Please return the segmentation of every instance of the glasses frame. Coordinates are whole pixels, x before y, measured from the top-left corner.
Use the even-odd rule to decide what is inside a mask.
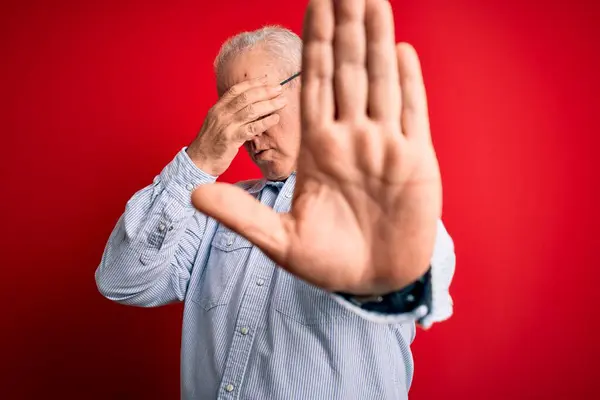
[[[294,74],[288,78],[280,82],[281,87],[282,86],[288,83],[301,75],[301,71]]]

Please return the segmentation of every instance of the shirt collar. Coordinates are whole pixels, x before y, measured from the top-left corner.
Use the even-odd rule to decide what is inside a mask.
[[[251,194],[255,194],[263,190],[266,185],[277,187],[279,190],[286,184],[294,184],[296,177],[296,172],[294,171],[289,177],[282,181],[270,181],[264,178],[257,181],[248,191]]]

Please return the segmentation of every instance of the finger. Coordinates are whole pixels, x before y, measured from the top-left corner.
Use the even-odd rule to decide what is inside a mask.
[[[244,81],[237,84],[228,89],[220,98],[218,102],[219,103],[224,105],[229,103],[243,93],[253,88],[264,86],[268,83],[268,77],[264,76]]]
[[[302,134],[309,134],[315,131],[315,127],[321,126],[334,120],[333,73],[333,53],[334,17],[332,4],[330,0],[312,0],[308,5],[304,21],[303,36],[302,82],[301,91],[301,115],[304,128]]]
[[[377,0],[371,1],[367,0],[365,21],[367,40],[368,99],[368,105],[369,115],[372,119],[399,122],[401,106],[400,101],[400,85],[398,71],[398,64],[396,55],[395,44],[394,20],[390,2]]]
[[[335,2],[335,22],[334,53],[334,82],[336,111],[340,120],[349,119],[353,120],[366,116],[368,82],[365,64],[366,60],[365,13],[365,0],[344,0]]]
[[[234,185],[223,183],[215,183],[201,186],[192,193],[192,203],[197,210],[215,219],[246,238],[261,249],[264,253],[273,259],[276,263],[283,264],[287,257],[290,244],[289,233],[290,219],[286,214],[278,214],[274,210],[258,201],[244,190]]]
[[[407,137],[419,137],[426,138],[429,134],[429,122],[427,101],[425,88],[419,59],[415,49],[409,44],[400,42],[397,46],[397,54],[402,100],[402,114],[401,118],[402,124],[402,130]]]
[[[239,136],[237,139],[244,142],[249,140],[256,136],[261,134],[265,132],[265,131],[279,123],[280,118],[279,114],[274,113],[263,118],[261,118],[253,122],[243,125],[239,131]]]
[[[272,86],[268,86],[260,85],[262,86],[253,87],[239,94],[225,106],[228,112],[234,114],[255,103],[263,101],[272,100],[278,97],[282,92],[282,88],[280,85]]]
[[[280,96],[269,100],[255,102],[248,105],[239,111],[234,116],[234,120],[242,125],[249,123],[267,115],[268,115],[285,107],[287,103],[287,98]]]

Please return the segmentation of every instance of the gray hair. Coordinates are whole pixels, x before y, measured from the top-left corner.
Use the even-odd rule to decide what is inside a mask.
[[[275,25],[269,25],[253,31],[242,32],[226,40],[222,46],[217,56],[214,61],[214,69],[219,93],[224,92],[223,83],[224,66],[227,62],[246,51],[250,50],[259,46],[264,46],[265,50],[274,55],[277,59],[281,60],[281,68],[283,73],[290,75],[300,71],[302,60],[302,41],[300,37],[289,29]]]

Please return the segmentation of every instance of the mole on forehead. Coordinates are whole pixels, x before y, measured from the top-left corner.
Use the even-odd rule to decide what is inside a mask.
[[[243,76],[243,80],[264,77],[275,76],[278,71],[274,66],[274,65],[270,63],[266,63],[257,68],[252,68],[244,69]]]
[[[237,77],[233,77],[228,80],[226,87],[228,89],[235,85],[244,81],[259,78],[264,77],[268,78],[268,81],[278,82],[278,74],[274,72],[269,73],[267,72],[263,72],[259,74],[255,73],[245,72],[243,74]]]
[[[269,81],[279,82],[281,73],[275,62],[269,60],[265,60],[263,55],[258,63],[256,59],[239,59],[234,61],[225,71],[223,90],[225,91],[235,85],[244,81],[261,77],[267,77]]]

